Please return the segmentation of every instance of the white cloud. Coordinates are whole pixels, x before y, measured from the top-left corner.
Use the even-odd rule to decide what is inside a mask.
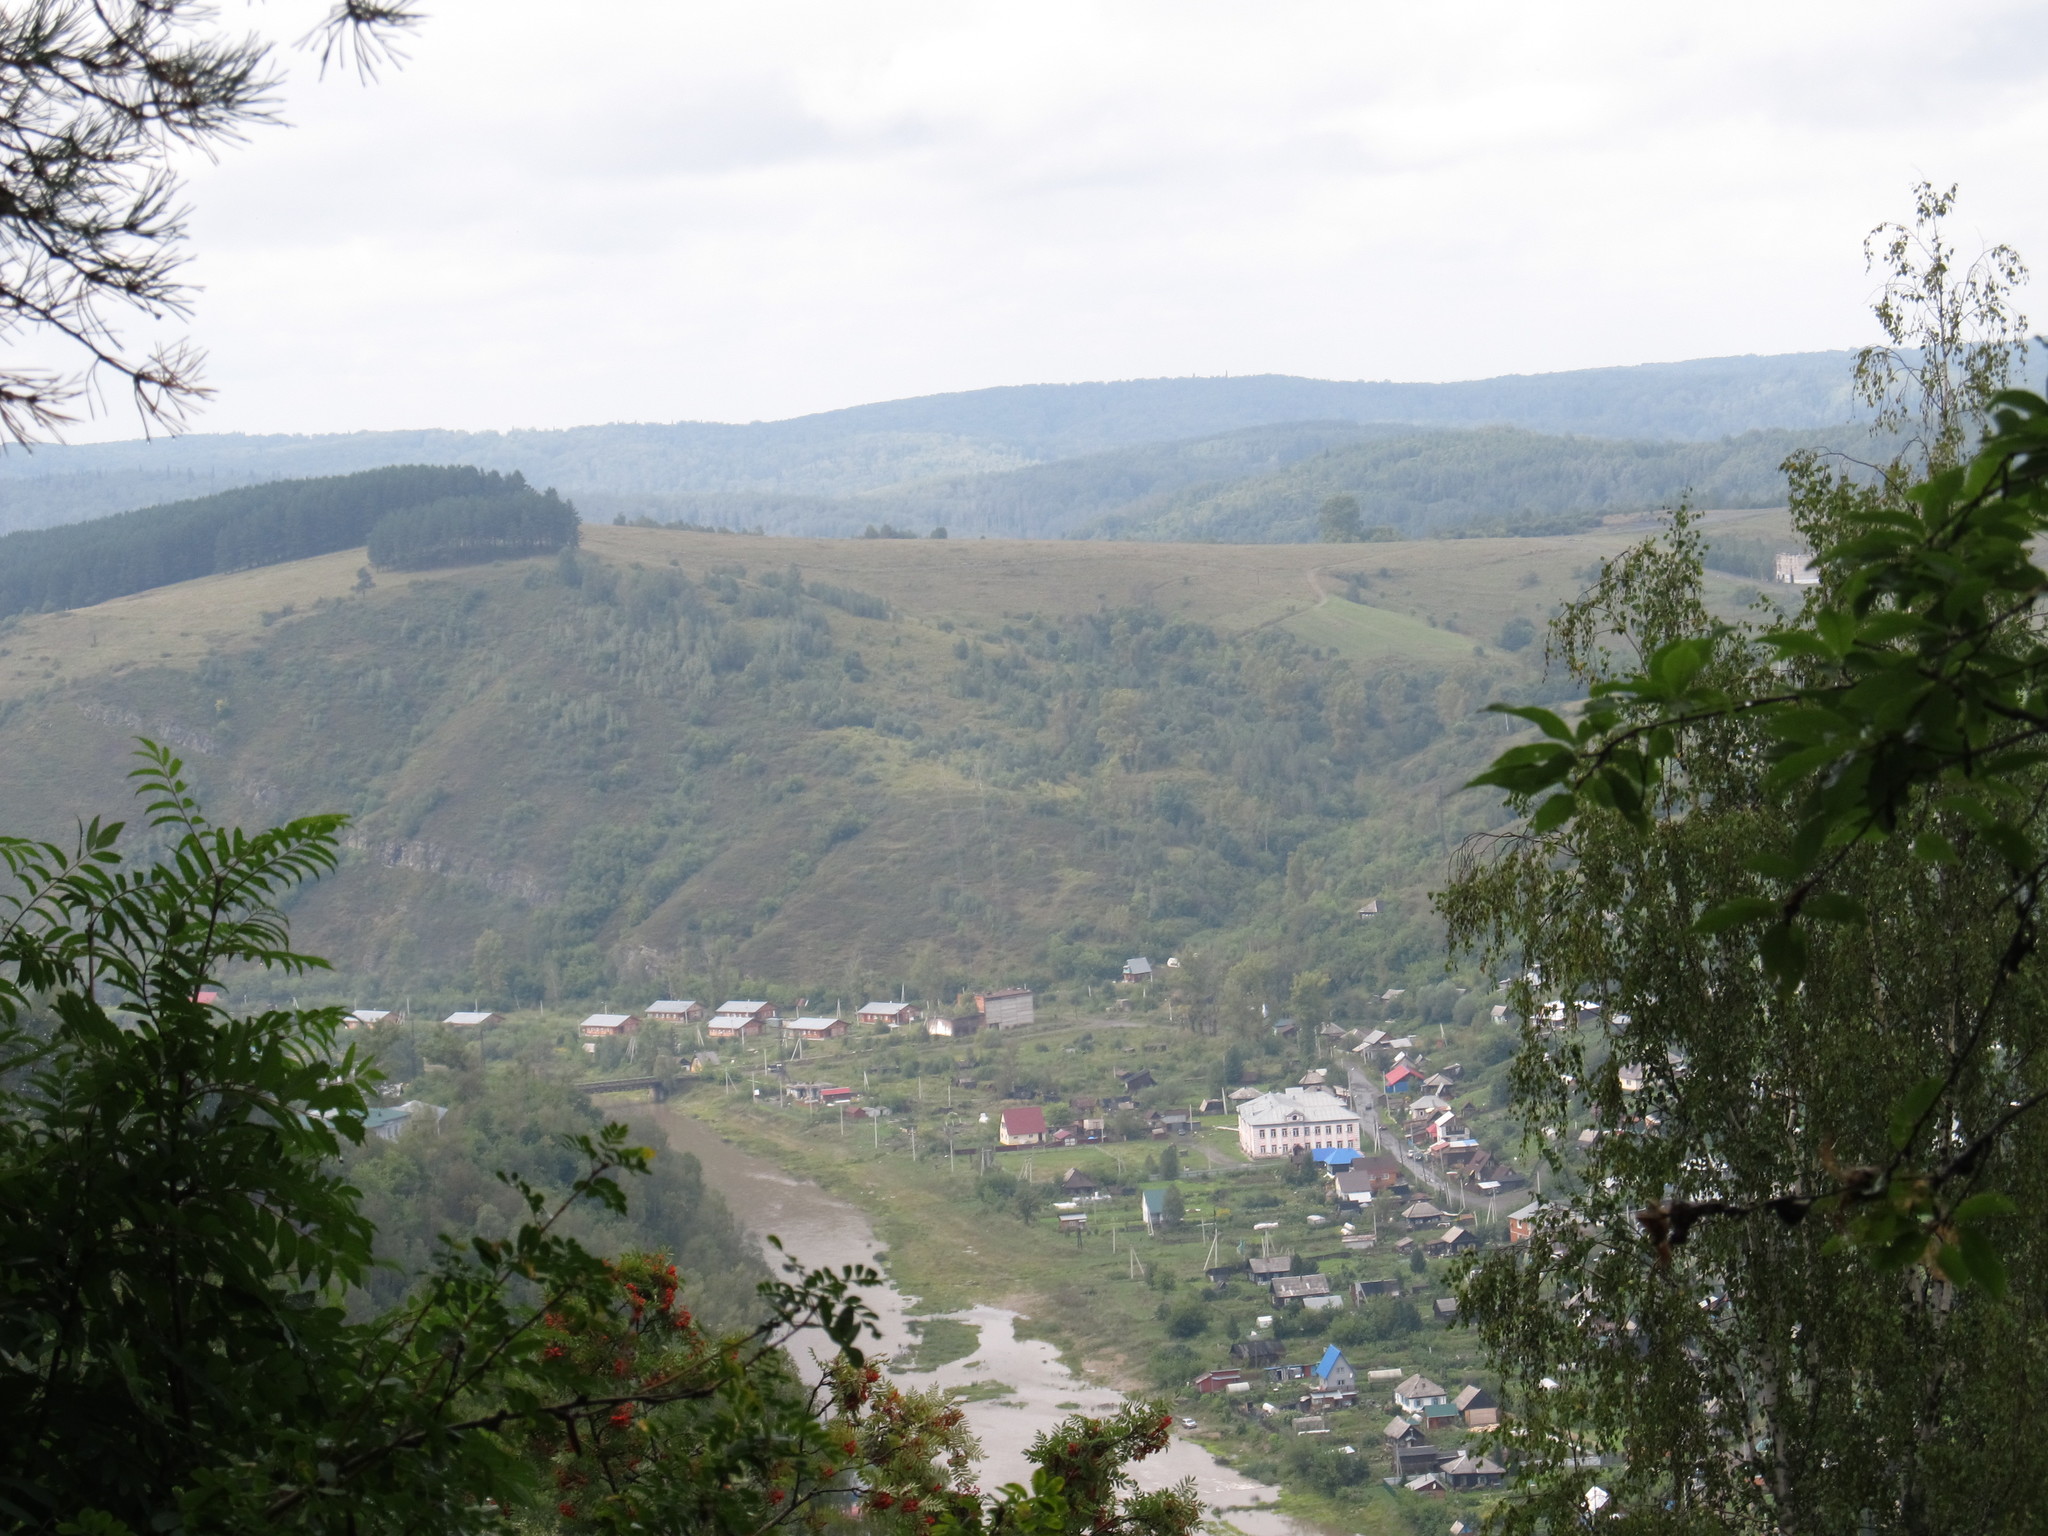
[[[674,0],[439,0],[406,68],[375,86],[295,78],[289,131],[269,133],[195,177],[199,338],[212,349],[218,397],[204,430],[317,431],[400,426],[545,426],[614,419],[765,418],[902,395],[1020,381],[1271,371],[1338,377],[1451,378],[1714,354],[1849,345],[1867,338],[1861,232],[1904,208],[1915,177],[1964,182],[1964,241],[2006,238],[2048,260],[2034,170],[2048,141],[2048,21],[2036,5],[1977,3],[1467,6],[1135,0],[1094,4],[678,3]],[[88,435],[131,435],[120,415]]]

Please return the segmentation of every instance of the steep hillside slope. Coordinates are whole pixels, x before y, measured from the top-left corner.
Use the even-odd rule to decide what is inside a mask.
[[[1503,738],[1484,701],[1542,691],[1534,648],[1506,653],[1495,643],[1507,618],[1539,620],[1588,563],[1640,531],[1617,527],[1577,537],[1302,549],[1079,543],[795,541],[594,527],[582,555],[388,579],[355,591],[359,551],[218,577],[0,627],[0,828],[61,834],[75,816],[121,808],[127,743],[142,732],[178,742],[219,815],[247,821],[332,808],[354,815],[347,866],[299,900],[299,935],[338,961],[337,996],[601,1001],[672,985],[715,993],[763,980],[817,998],[1019,979],[1087,985],[1134,953],[1200,952],[1245,986],[1315,968],[1356,999],[1439,963],[1425,896],[1458,840],[1497,812],[1459,787]],[[1385,915],[1363,924],[1352,914],[1370,896]]]
[[[483,432],[409,431],[258,437],[199,434],[163,441],[84,445],[0,458],[0,530],[39,526],[211,493],[254,481],[345,473],[397,464],[462,464],[523,473],[532,483],[568,494],[669,495],[683,492],[839,498],[943,477],[993,472],[1129,446],[1215,436],[1255,427],[1304,422],[1395,423],[1443,426],[1513,425],[1536,431],[1615,437],[1712,439],[1757,428],[1823,428],[1852,418],[1847,353],[1716,359],[1438,384],[1326,381],[1273,376],[1016,386],[872,404],[779,422],[619,424],[554,431]]]

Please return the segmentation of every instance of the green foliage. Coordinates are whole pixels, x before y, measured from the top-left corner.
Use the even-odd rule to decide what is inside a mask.
[[[1162,1198],[1160,1224],[1165,1231],[1177,1231],[1186,1222],[1186,1200],[1180,1185],[1176,1183],[1167,1185]]]
[[[515,476],[496,494],[445,497],[385,513],[369,528],[366,541],[371,564],[380,569],[418,570],[553,553],[577,543],[577,513],[552,490],[536,496]]]
[[[1359,504],[1355,495],[1334,495],[1325,500],[1317,511],[1321,538],[1325,542],[1354,542],[1364,539],[1364,530],[1361,520]]]
[[[1496,642],[1504,651],[1515,652],[1525,649],[1535,638],[1535,628],[1531,620],[1517,615],[1507,620],[1503,625]]]
[[[1515,1009],[1535,1017],[1546,999],[1598,999],[1602,1014],[1528,1031],[1512,1076],[1523,1121],[1545,1142],[1563,1200],[1527,1246],[1480,1260],[1461,1284],[1461,1306],[1518,1392],[1526,1491],[1509,1524],[1530,1531],[1567,1519],[1586,1479],[1555,1448],[1597,1443],[1627,1461],[1602,1477],[1623,1507],[1672,1509],[1670,1528],[1843,1528],[2020,1531],[2031,1494],[1987,1504],[1979,1489],[2048,1487],[2048,1463],[2023,1432],[2041,1405],[2024,1353],[2044,1308],[2042,1226],[2015,1218],[2048,1200],[2048,1135],[2037,1114],[2048,985],[2038,950],[2048,655],[2037,620],[2048,577],[2032,556],[2048,527],[2048,401],[2015,391],[1975,400],[1967,347],[1949,330],[1950,361],[1921,442],[1932,468],[1853,483],[1806,459],[1791,464],[1798,531],[1817,549],[1823,583],[1798,620],[1773,629],[1713,624],[1700,601],[1700,535],[1682,512],[1666,539],[1616,562],[1558,624],[1556,647],[1591,694],[1576,716],[1518,709],[1544,739],[1507,752],[1486,777],[1531,816],[1521,845],[1463,873],[1444,899],[1454,935],[1515,966]],[[1992,429],[1969,464],[1945,465],[1942,445],[1967,440],[1976,406],[1989,407]],[[1589,1118],[1605,1132],[1582,1157],[1545,1131]],[[1622,1063],[1640,1064],[1643,1088],[1622,1092]]]
[[[277,482],[59,528],[13,533],[0,540],[0,615],[75,607],[215,573],[272,565],[362,545],[385,517],[431,504],[445,505],[431,526],[456,539],[456,525],[488,506],[483,522],[506,516],[535,522],[530,539],[545,525],[557,545],[573,535],[574,509],[530,491],[521,478],[464,467],[408,466],[321,479]],[[414,549],[415,535],[405,534],[404,548]]]

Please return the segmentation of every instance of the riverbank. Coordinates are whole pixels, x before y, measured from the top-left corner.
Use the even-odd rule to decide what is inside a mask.
[[[662,1112],[680,1146],[708,1133],[858,1208],[872,1226],[879,1256],[906,1299],[904,1327],[913,1334],[919,1318],[971,1316],[976,1307],[1015,1315],[1016,1342],[1036,1342],[1056,1368],[1125,1392],[1167,1392],[1198,1425],[1186,1436],[1228,1466],[1240,1487],[1282,1480],[1281,1510],[1316,1529],[1377,1535],[1441,1530],[1478,1501],[1467,1496],[1428,1500],[1384,1488],[1378,1442],[1389,1407],[1373,1403],[1332,1416],[1329,1437],[1298,1440],[1286,1417],[1246,1416],[1243,1401],[1189,1395],[1186,1384],[1199,1370],[1228,1362],[1228,1343],[1252,1331],[1272,1303],[1243,1283],[1217,1290],[1203,1277],[1206,1267],[1242,1264],[1240,1244],[1257,1245],[1253,1226],[1271,1220],[1307,1264],[1348,1273],[1362,1264],[1342,1256],[1334,1225],[1310,1226],[1314,1191],[1285,1187],[1275,1165],[1192,1166],[1178,1184],[1188,1215],[1180,1232],[1146,1233],[1133,1195],[1083,1202],[1088,1224],[1081,1233],[1060,1233],[1049,1209],[1031,1219],[977,1196],[978,1158],[924,1145],[913,1159],[908,1136],[883,1122],[841,1122],[839,1116],[701,1082],[688,1085]],[[1411,1327],[1394,1338],[1349,1350],[1358,1371],[1398,1366],[1456,1383],[1475,1369],[1475,1344],[1463,1330]],[[1070,1164],[1089,1169],[1104,1185],[1119,1186],[1118,1160],[1136,1184],[1157,1147],[1135,1144],[1002,1155],[1003,1173],[1052,1189]],[[942,1369],[940,1380],[967,1389],[975,1384],[973,1361]],[[1302,1336],[1334,1315],[1295,1314],[1284,1324]],[[1180,1144],[1183,1163],[1207,1165],[1197,1142]],[[773,1211],[734,1206],[757,1231]],[[1409,1273],[1401,1269],[1410,1291],[1428,1295],[1432,1281]],[[997,1393],[977,1415],[1006,1417]],[[1092,1403],[1091,1388],[1068,1386],[1072,1400]],[[993,1369],[980,1382],[1018,1385]],[[1290,1343],[1288,1357],[1321,1345]]]

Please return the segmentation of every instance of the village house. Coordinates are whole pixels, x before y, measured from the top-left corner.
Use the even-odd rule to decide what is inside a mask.
[[[702,1050],[694,1053],[691,1058],[688,1069],[691,1073],[702,1073],[717,1068],[720,1063],[719,1053],[711,1050]]]
[[[916,1021],[919,1016],[917,1009],[906,1002],[870,1001],[858,1011],[857,1018],[862,1023],[894,1028]]]
[[[936,1038],[966,1038],[978,1033],[986,1021],[982,1013],[957,1012],[933,1017],[926,1024],[928,1036]]]
[[[1044,1142],[1047,1134],[1047,1126],[1042,1108],[1035,1106],[1013,1106],[1001,1110],[999,1118],[999,1144],[1005,1147],[1035,1146]]]
[[[504,1015],[496,1012],[482,1011],[458,1011],[446,1017],[442,1022],[446,1025],[456,1027],[480,1027],[505,1023]]]
[[[1393,1390],[1393,1403],[1398,1410],[1412,1416],[1420,1416],[1425,1408],[1448,1405],[1449,1395],[1443,1387],[1423,1375],[1415,1374],[1404,1379]]]
[[[784,1038],[809,1043],[845,1037],[848,1027],[846,1021],[835,1017],[802,1017],[792,1021],[785,1022],[782,1028]]]
[[[1148,959],[1144,957],[1133,957],[1125,962],[1121,978],[1121,982],[1128,983],[1145,982],[1150,980],[1153,974],[1153,969]]]
[[[368,1028],[372,1029],[393,1027],[404,1022],[405,1016],[402,1012],[370,1009],[357,1009],[348,1014],[343,1020],[345,1028]],[[218,993],[211,994],[201,993],[198,1000],[206,1002],[218,997]]]
[[[1419,1425],[1404,1417],[1396,1416],[1388,1422],[1383,1431],[1383,1441],[1387,1446],[1413,1449],[1425,1447],[1425,1437]]]
[[[1288,1157],[1320,1147],[1359,1148],[1362,1132],[1361,1117],[1329,1094],[1310,1089],[1290,1088],[1264,1094],[1242,1104],[1238,1112],[1240,1148],[1250,1159]]]
[[[1121,1086],[1128,1092],[1135,1092],[1155,1085],[1155,1079],[1149,1070],[1140,1068],[1118,1071],[1115,1075]]]
[[[1499,1410],[1497,1401],[1487,1389],[1477,1384],[1468,1384],[1452,1400],[1467,1427],[1473,1429],[1496,1428],[1499,1423]]]
[[[702,1004],[694,1000],[663,999],[652,1003],[644,1012],[644,1017],[651,1021],[672,1024],[693,1023],[701,1021],[706,1014]]]
[[[1504,1482],[1505,1469],[1483,1453],[1475,1457],[1469,1451],[1438,1468],[1438,1475],[1454,1489],[1468,1489],[1498,1487]]]
[[[1358,920],[1369,920],[1380,915],[1380,904],[1377,898],[1366,900],[1357,911]]]
[[[976,1008],[984,1017],[989,1028],[1003,1030],[1032,1024],[1034,1020],[1034,994],[1029,988],[1012,987],[975,995]]]
[[[1232,1368],[1220,1368],[1208,1371],[1195,1378],[1193,1384],[1197,1391],[1207,1394],[1226,1392],[1232,1387],[1247,1384],[1243,1371]]]
[[[1509,1214],[1508,1220],[1508,1234],[1510,1243],[1517,1243],[1529,1240],[1533,1236],[1535,1222],[1542,1207],[1540,1202],[1532,1202]]]
[[[1459,1306],[1456,1297],[1441,1297],[1432,1302],[1433,1313],[1437,1320],[1450,1324],[1456,1322],[1459,1312]]]
[[[707,1035],[714,1039],[738,1039],[758,1037],[768,1024],[777,1020],[778,1016],[773,1004],[762,1000],[731,1000],[722,1005],[712,1017],[707,1028]]]
[[[1329,1306],[1341,1304],[1341,1296],[1331,1295],[1328,1277],[1320,1273],[1297,1276],[1289,1275],[1274,1277],[1270,1287],[1273,1301],[1277,1304],[1299,1303],[1312,1310],[1319,1310]]]
[[[1416,1092],[1423,1083],[1423,1075],[1405,1063],[1401,1063],[1385,1074],[1383,1079],[1386,1092],[1390,1094]]]
[[[578,1026],[579,1034],[586,1039],[616,1038],[636,1034],[640,1026],[640,1018],[631,1014],[607,1014],[600,1013],[586,1016]]]
[[[1427,1200],[1417,1200],[1402,1210],[1401,1215],[1408,1222],[1411,1229],[1420,1229],[1439,1224],[1445,1220],[1446,1214]]]
[[[1283,1346],[1275,1339],[1247,1339],[1232,1344],[1230,1351],[1232,1358],[1241,1360],[1249,1367],[1262,1368],[1279,1361],[1283,1354]]]
[[[1354,1280],[1351,1287],[1354,1300],[1360,1301],[1379,1296],[1397,1296],[1402,1293],[1398,1281],[1391,1279]]]
[[[1266,1284],[1276,1277],[1291,1273],[1295,1256],[1290,1252],[1283,1252],[1269,1256],[1253,1255],[1247,1259],[1248,1271],[1254,1284]]]
[[[1061,1189],[1070,1196],[1088,1197],[1099,1193],[1100,1185],[1089,1174],[1077,1167],[1067,1169],[1061,1181]]]
[[[1344,1399],[1347,1405],[1356,1401],[1357,1387],[1355,1370],[1350,1364],[1339,1347],[1333,1344],[1327,1347],[1312,1372],[1316,1395]]]
[[[1424,1248],[1425,1256],[1431,1258],[1444,1258],[1475,1250],[1480,1246],[1476,1235],[1462,1226],[1452,1226],[1443,1231],[1438,1237],[1425,1241]]]

